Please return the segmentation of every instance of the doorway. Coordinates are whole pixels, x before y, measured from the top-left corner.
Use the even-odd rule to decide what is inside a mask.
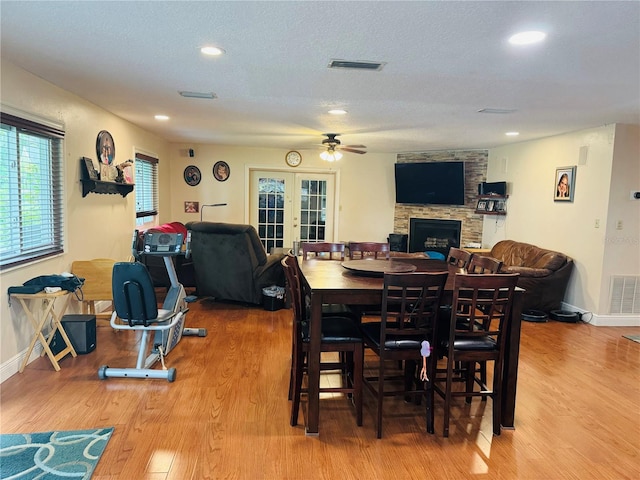
[[[333,241],[335,232],[336,172],[296,172],[273,170],[250,170],[250,182],[249,223],[255,227],[262,242],[268,252],[273,248],[292,248],[294,241],[307,242]]]

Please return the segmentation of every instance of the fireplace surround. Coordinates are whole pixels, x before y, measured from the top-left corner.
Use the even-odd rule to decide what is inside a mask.
[[[409,229],[409,252],[416,252],[433,251],[441,253],[446,256],[450,247],[460,248],[462,222],[458,220],[426,219],[420,218],[410,218]]]

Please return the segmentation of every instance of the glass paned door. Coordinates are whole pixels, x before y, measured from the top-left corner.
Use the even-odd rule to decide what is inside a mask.
[[[257,226],[258,234],[268,252],[272,247],[283,248],[284,235],[285,201],[285,179],[281,178],[274,178],[260,177],[258,180],[258,224]]]
[[[280,248],[291,248],[294,241],[333,241],[333,216],[335,183],[334,174],[295,173],[275,171],[251,171],[251,180],[250,223],[256,227],[259,236],[267,251],[273,247]]]

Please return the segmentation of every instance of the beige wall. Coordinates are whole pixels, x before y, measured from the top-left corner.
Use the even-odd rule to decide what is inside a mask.
[[[120,162],[133,157],[136,148],[159,155],[161,163],[159,175],[163,183],[170,178],[165,172],[168,168],[168,149],[165,141],[134,126],[86,101],[48,83],[7,62],[1,61],[1,100],[4,105],[63,124],[66,131],[64,146],[64,191],[65,253],[60,256],[0,273],[1,288],[4,293],[9,286],[18,285],[35,276],[69,271],[73,260],[105,257],[126,260],[130,254],[130,239],[135,226],[135,193],[124,198],[119,195],[100,195],[91,193],[83,198],[81,193],[79,159],[84,156],[96,159],[95,146],[98,131],[108,130],[114,138],[116,149],[116,161]],[[27,348],[33,334],[31,325],[25,317],[18,302],[13,302],[9,308],[6,295],[0,295],[0,379],[5,379],[5,372],[15,372],[19,355]],[[170,204],[170,195],[163,195],[160,209]],[[75,302],[70,307],[77,310]]]
[[[185,222],[199,220],[200,214],[185,214],[184,201],[197,201],[201,204],[228,203],[226,207],[208,208],[203,211],[203,220],[237,223],[247,223],[248,182],[246,178],[247,168],[280,168],[293,172],[303,170],[324,171],[339,170],[338,198],[338,222],[335,240],[355,240],[386,241],[387,235],[393,231],[393,215],[395,198],[393,165],[395,161],[395,155],[370,153],[359,155],[346,153],[340,161],[330,164],[319,158],[320,149],[308,150],[300,149],[303,160],[299,167],[291,168],[286,165],[284,158],[287,150],[281,149],[253,148],[227,146],[172,144],[169,151],[172,159],[171,176],[171,214],[173,220]],[[202,180],[198,186],[190,187],[183,179],[184,168],[189,165],[196,165],[201,170]],[[230,165],[231,174],[226,182],[217,182],[211,172],[216,161],[225,161]],[[196,155],[191,159],[187,153],[190,147]]]
[[[513,239],[564,252],[575,260],[575,267],[565,299],[568,308],[594,313],[596,324],[605,324],[613,319],[608,318],[609,277],[613,274],[640,274],[640,265],[638,261],[638,230],[640,201],[628,201],[630,189],[640,187],[639,168],[638,127],[608,125],[530,142],[526,142],[495,148],[490,151],[487,181],[507,180],[509,197],[507,215],[504,219],[484,218],[483,245],[489,248],[501,239]],[[574,202],[554,202],[555,168],[569,165],[577,165]],[[623,236],[613,228],[617,219],[624,219],[626,225]],[[579,164],[579,154],[581,146],[589,148],[585,164]],[[600,227],[595,227],[597,219]]]

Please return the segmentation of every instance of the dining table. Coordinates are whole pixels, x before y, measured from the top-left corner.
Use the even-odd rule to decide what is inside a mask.
[[[305,419],[305,430],[307,435],[314,436],[319,435],[320,365],[322,318],[322,304],[372,305],[382,304],[383,278],[385,271],[448,271],[448,276],[443,295],[443,303],[451,303],[455,274],[467,272],[463,269],[449,265],[444,260],[408,257],[392,258],[388,260],[361,260],[359,265],[350,265],[348,261],[309,259],[300,262],[302,277],[310,293],[310,314],[308,364],[308,398]],[[525,291],[521,288],[516,288],[511,313],[506,332],[507,336],[507,345],[505,351],[502,387],[501,426],[506,429],[514,429],[516,392],[521,325],[522,302]],[[369,270],[362,262],[374,262]],[[417,268],[403,268],[407,263]]]

